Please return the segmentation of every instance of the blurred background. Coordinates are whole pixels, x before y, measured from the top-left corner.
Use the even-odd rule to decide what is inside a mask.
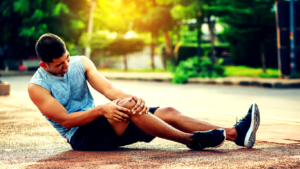
[[[73,0],[1,0],[0,5],[0,71],[35,71],[39,66],[39,61],[35,51],[35,43],[40,36],[45,33],[52,33],[58,35],[65,41],[67,48],[71,55],[85,55],[93,61],[99,70],[106,71],[163,72],[172,72],[174,76],[173,83],[184,83],[188,77],[206,77],[211,78],[229,76],[271,78],[286,78],[297,77],[300,69],[300,5],[298,1],[283,1],[261,0],[149,0],[83,0],[79,1]]]
[[[43,147],[29,148],[33,145],[48,145],[43,136],[54,136],[46,130],[47,134],[40,133],[34,126],[45,123],[41,120],[37,121],[38,109],[31,101],[28,94],[28,83],[39,66],[39,60],[35,51],[35,43],[43,33],[54,33],[63,39],[71,56],[84,55],[92,60],[100,73],[117,86],[129,93],[144,99],[149,107],[173,107],[185,114],[222,125],[231,126],[248,112],[249,107],[254,101],[258,105],[262,120],[257,139],[285,143],[299,144],[299,136],[294,134],[299,131],[300,116],[300,1],[292,0],[287,1],[263,0],[0,0],[0,134],[4,139],[0,139],[0,164],[17,164],[15,160],[19,158],[24,162],[24,154],[30,157],[25,161],[32,163],[31,156],[40,161],[36,152],[42,152],[42,158],[50,156],[46,150],[51,150],[50,155],[60,157],[56,154],[69,150],[60,148],[59,152]],[[90,90],[96,105],[107,103],[108,99],[90,86]],[[59,139],[55,139],[49,146],[60,147]],[[7,150],[5,160],[1,163],[2,149]],[[19,139],[23,134],[25,139]]]

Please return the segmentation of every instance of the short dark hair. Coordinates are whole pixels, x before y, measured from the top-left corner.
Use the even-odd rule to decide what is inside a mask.
[[[35,49],[39,59],[45,62],[52,63],[53,61],[53,59],[57,59],[59,58],[67,51],[66,48],[65,44],[61,38],[56,35],[49,33],[45,33],[47,34],[43,34],[38,40],[35,46]]]

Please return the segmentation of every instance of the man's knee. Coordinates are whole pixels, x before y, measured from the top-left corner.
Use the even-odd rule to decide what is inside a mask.
[[[170,122],[174,120],[176,120],[176,118],[178,118],[181,113],[179,111],[172,107],[166,107],[164,108],[160,108],[157,112],[156,110],[155,115],[162,119],[162,120],[166,121],[170,121]]]
[[[172,116],[174,115],[178,115],[181,114],[179,111],[172,107],[164,107],[166,108],[162,108],[164,113],[164,114]]]

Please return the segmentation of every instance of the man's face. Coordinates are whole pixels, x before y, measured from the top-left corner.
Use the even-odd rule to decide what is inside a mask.
[[[43,67],[47,72],[53,75],[58,76],[62,76],[67,73],[69,65],[70,59],[69,53],[67,50],[61,57],[57,59],[53,59],[53,62],[51,63],[44,63],[45,67]]]

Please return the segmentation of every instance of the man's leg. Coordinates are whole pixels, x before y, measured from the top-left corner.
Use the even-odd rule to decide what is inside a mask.
[[[146,114],[140,115],[137,114],[133,115],[134,114],[131,115],[130,120],[139,128],[148,134],[162,138],[174,141],[190,146],[191,144],[190,140],[192,135],[191,133],[186,133],[179,130],[171,126],[162,120],[155,116],[150,113]],[[119,122],[109,119],[108,120],[117,135],[121,136],[123,134],[127,127],[129,123],[129,121],[123,122]]]
[[[226,139],[229,140],[233,141],[237,138],[237,133],[235,127],[227,128],[221,127],[199,119],[190,117],[182,114],[182,113],[175,109],[171,107],[167,107],[165,108],[160,108],[155,111],[154,115],[158,117],[158,118],[162,120],[181,131],[188,133],[191,133],[195,131],[207,131],[209,130],[223,128],[226,132]]]
[[[209,123],[196,118],[189,117],[181,114],[180,112],[175,109],[170,107],[157,109],[153,115],[149,113],[144,115],[131,115],[130,120],[138,127],[145,132],[151,135],[156,136],[185,144],[190,148],[191,141],[188,139],[191,139],[192,134],[188,134],[197,131],[204,131],[216,129],[221,128],[226,131],[226,137],[228,140],[235,141],[236,144],[250,148],[252,148],[255,142],[256,132],[259,126],[260,122],[260,114],[257,106],[254,102],[250,107],[246,116],[238,123],[236,127],[226,128]],[[120,123],[112,120],[108,120],[118,135],[122,135],[124,132],[129,122],[124,122]],[[223,144],[222,137],[214,137],[209,135],[211,141],[218,139],[217,143],[213,146],[215,146]],[[191,145],[195,145],[194,141],[192,141],[194,143]],[[237,132],[237,128],[240,130]],[[220,136],[220,132],[217,134]]]

